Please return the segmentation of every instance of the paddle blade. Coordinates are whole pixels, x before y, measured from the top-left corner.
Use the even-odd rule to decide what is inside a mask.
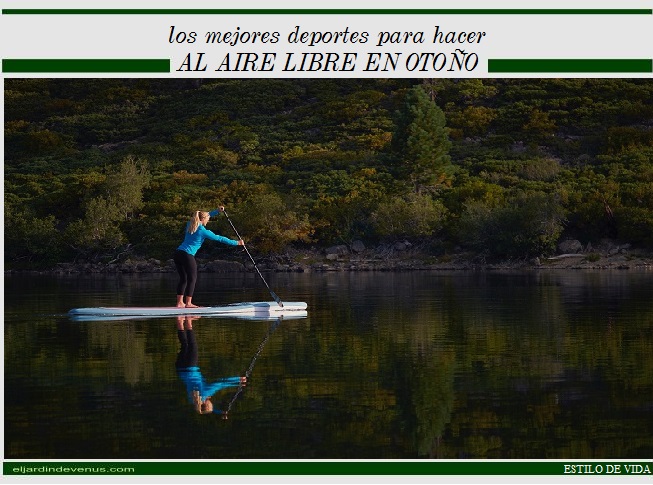
[[[279,296],[275,294],[271,289],[270,292],[270,293],[273,298],[279,306],[283,308],[283,304]]]

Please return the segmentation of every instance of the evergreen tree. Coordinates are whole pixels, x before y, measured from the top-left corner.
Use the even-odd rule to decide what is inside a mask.
[[[97,195],[88,199],[85,203],[85,217],[74,221],[66,228],[66,239],[71,241],[71,246],[78,255],[92,260],[113,259],[116,255],[131,246],[120,226],[133,217],[133,213],[143,206],[143,190],[149,185],[151,176],[148,170],[144,164],[136,161],[133,157],[128,157],[107,174],[105,182],[101,186]]]
[[[404,104],[397,114],[395,129],[392,142],[393,151],[396,157],[397,167],[396,173],[400,179],[409,183],[416,193],[422,192],[425,188],[435,186],[445,180],[450,163],[449,151],[451,144],[448,137],[444,112],[431,100],[421,86],[415,86],[407,92]]]

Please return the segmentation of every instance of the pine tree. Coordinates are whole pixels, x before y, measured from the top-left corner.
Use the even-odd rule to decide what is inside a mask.
[[[396,172],[399,179],[407,181],[417,194],[429,187],[434,187],[445,179],[450,163],[449,151],[451,144],[448,137],[444,112],[431,100],[421,86],[415,86],[407,92],[404,104],[397,114],[395,129],[392,142],[393,151],[396,157],[397,168]]]

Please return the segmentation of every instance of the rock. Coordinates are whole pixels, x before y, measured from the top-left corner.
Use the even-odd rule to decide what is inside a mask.
[[[605,238],[600,240],[599,246],[599,250],[605,253],[610,254],[616,254],[618,251],[619,246],[612,240],[610,239]]]
[[[366,249],[364,244],[361,240],[357,240],[352,243],[351,248],[353,252],[358,253],[362,252]]]
[[[394,244],[393,249],[397,251],[405,251],[407,248],[407,246],[405,242],[398,242]]]
[[[564,254],[573,254],[581,252],[583,248],[581,242],[577,240],[568,239],[559,243],[558,248],[559,253]]]
[[[136,264],[136,270],[139,272],[154,272],[155,270],[155,266],[154,266],[148,262],[140,262]]]
[[[334,261],[338,259],[338,254],[332,253],[328,254],[327,253],[326,258],[327,260]]]
[[[349,250],[346,245],[335,245],[337,246],[332,246],[326,249],[325,252],[328,255],[334,254],[337,255],[345,255],[349,253]]]

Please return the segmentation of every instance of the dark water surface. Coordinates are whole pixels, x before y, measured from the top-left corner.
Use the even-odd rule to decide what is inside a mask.
[[[231,409],[227,421],[220,414],[196,414],[175,365],[180,345],[174,318],[74,323],[64,314],[73,307],[112,305],[172,305],[174,298],[175,275],[70,277],[6,275],[4,323],[5,409],[5,458],[475,458],[530,459],[651,458],[653,448],[653,272],[602,272],[464,273],[349,273],[269,275],[268,283],[283,300],[308,302],[308,318],[276,322],[204,317],[193,322],[201,374],[208,383],[251,371],[248,385],[240,391],[232,387],[214,393],[214,408]],[[256,275],[201,275],[195,301],[204,305],[271,299]]]

